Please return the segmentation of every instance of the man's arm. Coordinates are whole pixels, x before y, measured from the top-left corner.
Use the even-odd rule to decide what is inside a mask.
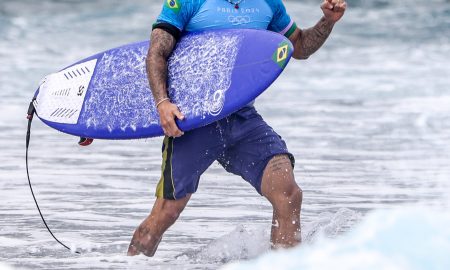
[[[324,0],[321,6],[324,15],[314,27],[303,30],[297,28],[289,38],[294,45],[294,50],[293,57],[296,59],[306,59],[320,48],[324,43],[332,31],[334,25],[343,15],[347,6],[345,0]]]
[[[157,28],[152,31],[151,38],[151,45],[148,52],[146,62],[146,69],[148,78],[154,99],[160,118],[160,123],[166,136],[178,137],[184,134],[177,126],[175,121],[175,117],[181,120],[185,118],[176,105],[170,102],[168,98],[167,85],[168,66],[167,61],[175,46],[176,42],[175,38],[171,34],[161,29]]]

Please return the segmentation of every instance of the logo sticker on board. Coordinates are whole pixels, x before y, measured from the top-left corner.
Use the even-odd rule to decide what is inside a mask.
[[[280,68],[284,68],[286,64],[288,56],[288,53],[289,55],[291,49],[288,43],[286,42],[282,42],[274,53],[272,58],[274,62],[280,66]]]
[[[212,116],[216,116],[220,114],[224,106],[225,98],[225,91],[221,90],[217,90],[212,96],[212,100],[210,102],[208,111]]]
[[[166,0],[166,6],[170,9],[176,13],[178,13],[179,12],[181,8],[181,3],[180,5],[179,0]]]

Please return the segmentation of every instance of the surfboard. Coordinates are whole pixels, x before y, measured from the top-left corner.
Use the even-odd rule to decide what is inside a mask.
[[[98,139],[132,139],[159,136],[163,134],[158,115],[146,74],[145,61],[150,41],[142,41],[102,52],[77,62],[57,72],[48,75],[41,82],[35,94],[34,104],[38,117],[47,125],[57,130],[77,136]],[[180,129],[186,131],[206,125],[223,118],[245,106],[268,88],[283,70],[289,61],[293,50],[292,44],[283,36],[273,32],[261,30],[228,29],[230,30],[212,30],[185,34],[178,42],[168,61],[168,90],[170,98],[185,116],[185,120],[176,122]]]

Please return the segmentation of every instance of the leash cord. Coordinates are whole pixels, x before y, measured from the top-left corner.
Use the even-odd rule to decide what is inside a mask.
[[[26,169],[29,187],[30,187],[31,193],[40,216],[44,224],[48,231],[55,240],[61,245],[70,251],[72,251],[68,246],[63,243],[58,239],[55,236],[49,227],[45,219],[44,218],[37,201],[35,195],[33,191],[32,185],[30,180],[28,164],[28,156],[31,131],[31,126],[32,120],[35,110],[33,103],[34,99],[33,99],[28,110],[28,125],[26,137]],[[81,253],[75,250],[74,252],[77,254],[81,254]]]

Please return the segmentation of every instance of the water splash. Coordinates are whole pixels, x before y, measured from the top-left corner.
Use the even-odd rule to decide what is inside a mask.
[[[311,246],[302,246],[289,250],[274,252],[252,261],[231,264],[222,268],[223,270],[280,269],[365,269],[369,270],[388,269],[404,270],[450,269],[450,259],[448,255],[450,248],[450,215],[447,209],[431,209],[423,207],[406,207],[393,210],[380,210],[372,213],[352,231],[332,241],[323,237]]]

